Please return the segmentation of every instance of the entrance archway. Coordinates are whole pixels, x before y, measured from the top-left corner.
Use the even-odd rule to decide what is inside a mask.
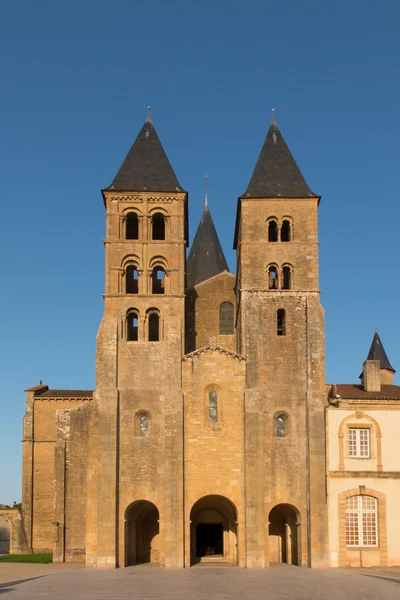
[[[0,515],[0,554],[9,554],[10,550],[10,536],[11,538],[10,531],[11,529],[9,520],[4,517],[5,516]]]
[[[269,558],[270,562],[277,562],[297,565],[301,565],[301,542],[300,537],[301,533],[300,526],[300,513],[296,508],[289,504],[279,504],[272,509],[269,514]]]
[[[133,565],[143,563],[159,563],[160,559],[159,540],[159,512],[157,508],[153,503],[143,500],[139,500],[129,505],[125,512],[125,566]]]
[[[225,497],[217,495],[209,495],[200,499],[193,505],[190,515],[190,539],[191,565],[195,564],[201,561],[223,561],[237,564],[237,510],[233,503]]]

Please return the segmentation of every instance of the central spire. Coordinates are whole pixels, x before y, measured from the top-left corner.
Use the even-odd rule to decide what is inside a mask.
[[[208,183],[208,177],[206,172],[204,179],[204,181],[201,185],[205,188],[205,205],[207,208],[208,204],[208,188],[212,186],[213,185]]]
[[[187,287],[190,288],[224,271],[230,271],[218,237],[208,205],[208,199],[207,188],[211,187],[206,174],[205,182],[201,185],[205,187],[205,206],[200,221],[187,261]]]

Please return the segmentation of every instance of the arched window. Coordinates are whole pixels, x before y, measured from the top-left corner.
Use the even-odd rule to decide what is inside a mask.
[[[165,216],[161,213],[154,213],[152,220],[152,240],[165,240]]]
[[[126,316],[127,334],[127,341],[138,341],[139,325],[138,312],[134,309],[129,309]]]
[[[282,289],[286,289],[287,290],[291,289],[291,270],[290,266],[284,266],[282,270]]]
[[[285,220],[282,222],[281,231],[281,242],[290,242],[291,240],[291,225],[289,220]]]
[[[228,302],[224,302],[220,305],[219,314],[219,335],[232,335],[234,332],[234,308],[232,303]]]
[[[374,497],[361,495],[346,497],[346,545],[354,547],[373,547],[378,545],[377,520],[377,501]]]
[[[126,294],[138,294],[138,284],[139,276],[137,268],[133,265],[129,265],[126,269]]]
[[[149,313],[148,318],[148,342],[155,342],[159,341],[160,337],[160,321],[158,312],[154,311]]]
[[[139,437],[147,437],[149,434],[149,425],[150,417],[149,413],[143,411],[139,411],[141,412],[136,413],[135,435]]]
[[[275,433],[276,437],[286,437],[288,434],[288,418],[286,414],[282,413],[275,416]]]
[[[165,270],[161,267],[157,266],[153,268],[152,275],[152,294],[164,294],[165,286],[164,288],[165,282]]]
[[[278,289],[278,270],[276,266],[270,266],[268,269],[268,288],[274,290]]]
[[[208,397],[208,420],[211,422],[218,422],[218,405],[217,392],[215,391],[210,391]]]
[[[268,241],[271,242],[277,242],[278,240],[278,226],[277,221],[276,221],[272,219],[268,223]]]
[[[126,239],[136,240],[139,239],[139,228],[138,217],[136,213],[132,212],[126,215]]]
[[[280,336],[285,336],[286,334],[286,313],[284,309],[278,309],[277,312],[277,335]]]

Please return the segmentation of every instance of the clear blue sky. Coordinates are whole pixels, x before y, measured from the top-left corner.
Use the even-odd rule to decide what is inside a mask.
[[[2,386],[0,400],[0,502],[20,501],[21,423],[25,406],[23,389],[43,381],[53,388],[93,388],[95,380],[95,335],[102,316],[104,211],[100,190],[109,184],[142,125],[150,103],[154,123],[181,185],[189,191],[191,242],[203,207],[202,179],[207,170],[212,186],[209,196],[211,211],[231,269],[236,265],[232,245],[237,197],[245,190],[270,122],[270,108],[275,107],[277,122],[312,190],[323,196],[320,208],[320,279],[326,318],[327,382],[356,382],[376,327],[391,361],[400,371],[399,278],[399,154],[400,122],[399,37],[400,5],[397,1],[246,0],[165,1],[99,0],[3,0],[0,9],[0,48],[2,83],[0,114],[2,212],[0,324]]]

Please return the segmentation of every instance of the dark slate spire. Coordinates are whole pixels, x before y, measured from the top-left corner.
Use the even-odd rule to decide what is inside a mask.
[[[187,261],[187,286],[189,288],[218,274],[224,271],[229,271],[227,263],[207,204],[206,203]]]
[[[367,360],[380,360],[380,369],[385,369],[391,371],[395,374],[395,371],[391,365],[384,349],[377,330],[376,329],[373,339],[367,358]]]
[[[148,117],[126,157],[112,183],[107,189],[111,190],[126,191],[163,191],[168,192],[183,191],[178,181],[150,118],[150,113]]]
[[[311,191],[293,157],[279,129],[276,124],[273,110],[272,121],[253,173],[246,191],[243,197],[250,197],[254,198],[283,197],[296,198],[319,197]]]

